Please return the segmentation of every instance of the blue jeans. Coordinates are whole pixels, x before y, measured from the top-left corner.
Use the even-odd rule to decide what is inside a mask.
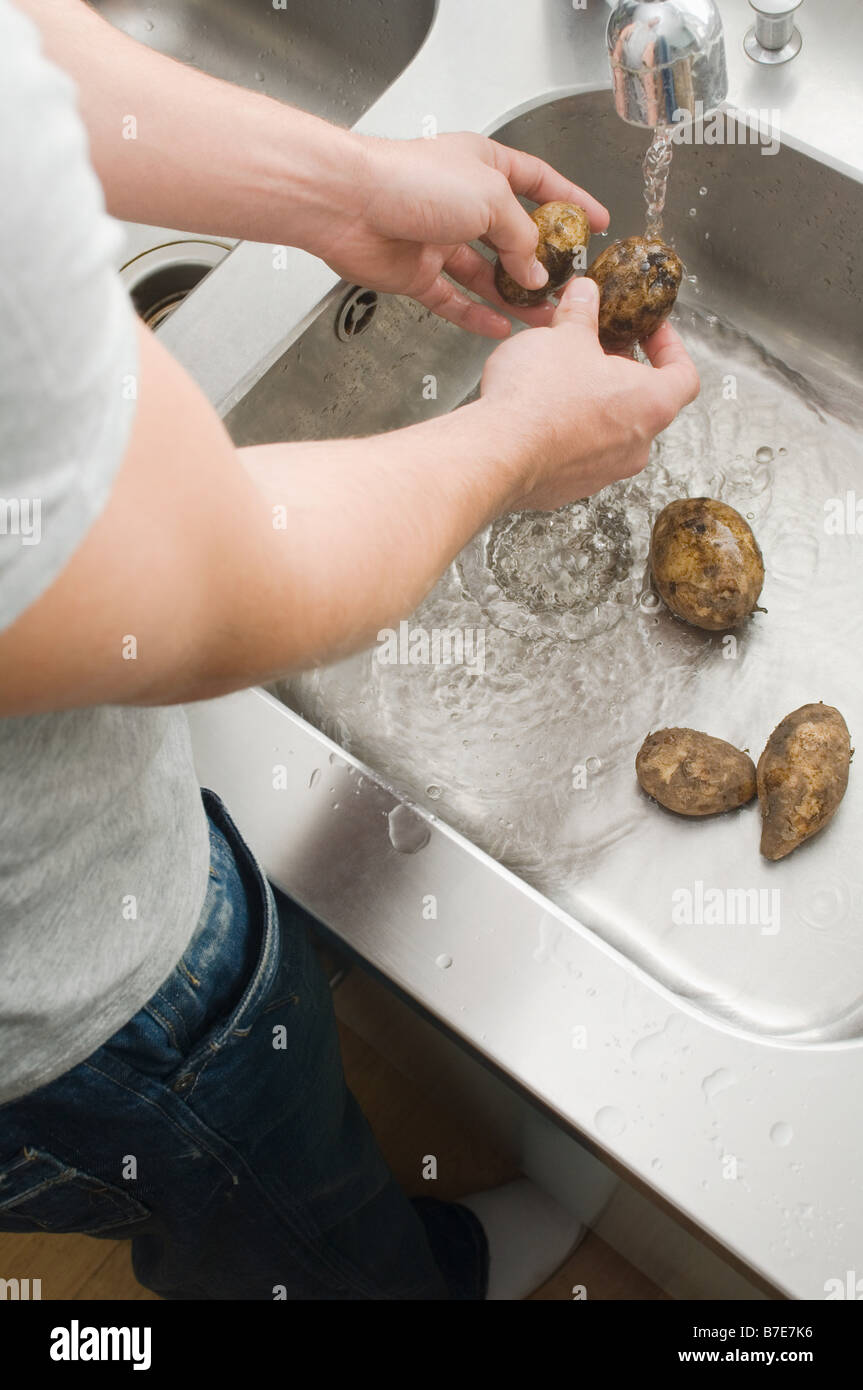
[[[411,1203],[397,1186],[344,1079],[329,988],[308,937],[309,916],[293,902],[275,896],[218,797],[203,792],[210,823],[211,863],[208,892],[197,929],[181,961],[144,1008],[84,1062],[35,1092],[0,1107],[0,1230],[23,1232],[80,1232],[99,1237],[131,1238],[135,1274],[142,1284],[168,1299],[484,1299],[487,1280],[487,1246],[481,1225],[467,1208],[424,1197]]]

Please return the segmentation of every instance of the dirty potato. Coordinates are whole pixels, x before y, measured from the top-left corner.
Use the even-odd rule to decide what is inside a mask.
[[[657,517],[651,537],[650,564],[657,590],[670,611],[694,626],[711,631],[720,631],[738,627],[756,607],[764,579],[762,555],[749,525],[737,511],[724,503],[708,498],[691,498],[671,502]]]
[[[771,735],[759,760],[757,768],[758,793],[762,816],[761,853],[770,861],[780,860],[825,827],[834,815],[847,787],[851,755],[849,731],[839,710],[822,703],[812,703],[801,707],[784,718]]]
[[[654,333],[671,312],[682,280],[683,266],[674,250],[655,238],[631,237],[614,243],[600,253],[585,273],[597,283],[600,289],[599,338],[602,346],[608,353],[630,352],[634,345]]]
[[[752,800],[756,794],[756,770],[751,758],[726,741],[692,729],[675,727],[660,730],[647,736],[636,757],[636,776],[643,790],[667,809],[685,816],[707,816],[737,808]]]
[[[589,222],[585,211],[577,205],[554,201],[536,208],[531,215],[539,230],[537,258],[546,269],[549,277],[547,284],[536,290],[525,289],[505,271],[499,259],[495,266],[495,286],[502,299],[509,304],[520,307],[535,307],[543,303],[549,294],[559,291],[575,273],[573,259],[577,252],[586,250],[590,236]]]

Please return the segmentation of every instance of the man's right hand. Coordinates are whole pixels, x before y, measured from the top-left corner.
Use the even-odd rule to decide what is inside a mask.
[[[667,322],[643,345],[651,365],[602,352],[597,331],[599,292],[593,280],[582,278],[571,281],[559,304],[551,326],[520,333],[497,348],[487,362],[482,381],[482,400],[494,413],[498,426],[506,425],[515,443],[512,488],[501,510],[549,510],[598,491],[614,481],[638,473],[647,463],[651,442],[700,391],[697,371],[676,331]]]

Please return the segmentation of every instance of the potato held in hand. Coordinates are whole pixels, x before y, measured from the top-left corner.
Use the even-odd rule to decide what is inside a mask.
[[[738,627],[757,605],[764,579],[764,568],[760,550],[750,527],[738,512],[724,503],[708,498],[692,498],[672,502],[660,513],[654,525],[650,548],[650,564],[657,589],[670,611],[694,626],[711,631],[721,631]]]
[[[667,809],[686,816],[707,816],[734,809],[752,800],[756,794],[756,768],[750,757],[725,741],[688,728],[667,728],[648,735],[636,757],[636,775],[643,790]]]
[[[549,294],[560,290],[575,273],[573,259],[577,252],[586,250],[590,236],[590,227],[586,213],[577,205],[554,201],[536,208],[531,215],[539,230],[537,258],[548,272],[548,283],[537,290],[526,289],[504,270],[499,259],[495,266],[495,286],[503,301],[518,307],[535,307],[541,305]]]
[[[655,238],[632,237],[614,243],[602,251],[585,273],[597,283],[600,289],[599,340],[605,351],[616,353],[631,351],[635,344],[647,338],[657,330],[673,308],[683,275],[683,265],[674,250]]]
[[[771,735],[757,765],[758,792],[762,815],[761,853],[770,861],[780,860],[827,825],[841,802],[848,783],[851,753],[849,731],[839,710],[822,703],[813,703],[801,707],[784,718]]]

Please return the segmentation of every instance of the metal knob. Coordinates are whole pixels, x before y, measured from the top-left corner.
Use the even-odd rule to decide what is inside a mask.
[[[800,51],[802,44],[802,37],[794,22],[796,12],[803,0],[748,0],[756,16],[755,23],[747,32],[744,39],[744,49],[752,59],[761,63],[774,65],[786,62]]]
[[[714,0],[620,0],[610,17],[607,30],[607,41],[612,74],[614,102],[619,115],[628,123],[651,129],[681,121],[686,115],[696,120],[716,109],[727,96],[727,75],[721,17]]]

